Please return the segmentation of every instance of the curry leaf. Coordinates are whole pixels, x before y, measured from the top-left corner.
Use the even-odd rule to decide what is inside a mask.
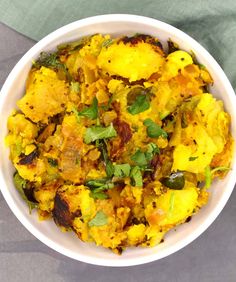
[[[146,127],[147,133],[147,135],[152,138],[156,138],[160,137],[167,138],[168,136],[168,134],[162,129],[160,125],[157,124],[150,119],[146,119],[143,123],[147,128]]]
[[[108,156],[105,140],[97,140],[96,142],[98,143],[97,146],[100,149],[102,156],[103,159],[105,164],[106,173],[109,178],[113,176],[114,171],[114,167]]]
[[[149,97],[147,94],[139,94],[141,95],[137,95],[132,105],[128,106],[128,108],[127,109],[130,114],[135,115],[145,111],[149,109],[150,108],[150,104]]]
[[[98,126],[94,126],[86,129],[85,135],[84,138],[85,143],[88,144],[94,141],[101,139],[111,138],[117,136],[116,130],[114,129],[113,124],[109,124],[111,125],[107,127]]]
[[[185,178],[183,172],[179,171],[171,173],[169,176],[165,177],[162,177],[160,180],[161,183],[165,186],[171,189],[178,190],[180,190],[184,188],[185,182]]]
[[[98,211],[94,218],[88,223],[89,227],[98,226],[103,226],[107,224],[108,223],[108,219],[106,215],[103,211],[99,210],[101,211]]]

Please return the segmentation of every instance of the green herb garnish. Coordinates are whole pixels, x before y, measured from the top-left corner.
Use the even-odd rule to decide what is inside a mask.
[[[49,166],[56,167],[58,166],[58,162],[57,159],[49,158],[48,159],[48,163],[51,165]]]
[[[145,152],[143,152],[139,149],[137,150],[133,156],[131,156],[131,159],[135,164],[136,165],[143,169],[147,170],[147,167],[146,167],[148,164],[153,158],[155,154],[159,154],[160,152],[160,151],[157,145],[153,143],[149,143]]]
[[[39,68],[42,66],[56,70],[62,70],[65,74],[68,81],[71,81],[72,79],[71,75],[70,75],[66,66],[61,62],[59,57],[57,53],[56,52],[52,53],[41,52],[39,59],[35,62],[33,64],[35,68]]]
[[[207,190],[210,186],[212,182],[212,176],[215,172],[220,171],[226,171],[231,169],[229,167],[221,166],[215,168],[211,170],[210,166],[207,166],[205,169],[205,188],[207,188]]]
[[[114,183],[112,183],[109,179],[105,178],[104,179],[100,179],[88,180],[89,181],[85,182],[85,186],[86,186],[91,190],[91,194],[90,194],[92,198],[97,199],[104,199],[108,198],[108,197],[104,191],[114,188]]]
[[[27,182],[26,181],[26,180],[21,177],[18,172],[16,172],[13,178],[14,184],[16,188],[19,192],[23,200],[26,201],[27,204],[29,208],[30,215],[33,209],[38,207],[38,204],[29,200],[28,199],[25,194],[24,189],[26,189]]]
[[[227,171],[231,169],[228,167],[222,166],[218,166],[220,167],[217,167],[211,170],[211,174],[213,174],[218,171]]]
[[[157,124],[150,119],[147,119],[142,123],[147,127],[146,131],[147,129],[147,135],[152,138],[156,138],[160,137],[167,138],[168,136],[168,134],[162,129],[160,125]]]
[[[79,116],[83,116],[87,117],[91,119],[96,119],[98,116],[98,101],[96,97],[94,97],[93,101],[90,107],[88,107],[79,112],[78,113]]]
[[[151,161],[156,154],[160,154],[160,150],[158,146],[154,143],[149,143],[147,147],[148,147],[146,152],[145,154],[147,161]]]
[[[197,157],[199,156],[194,156],[196,157],[189,157],[189,161],[193,161],[199,158]]]
[[[85,135],[84,137],[84,141],[87,145],[88,144],[97,140],[103,139],[110,138],[117,136],[117,133],[113,126],[113,124],[109,124],[111,125],[107,127],[98,126],[94,126],[86,129]]]
[[[118,165],[114,165],[114,176],[119,177],[123,177],[121,178],[128,177],[130,174],[131,166],[128,164],[116,164]]]
[[[90,196],[95,199],[107,199],[108,197],[108,195],[106,193],[102,192],[91,192]]]
[[[79,50],[84,46],[85,46],[85,44],[89,42],[90,38],[91,37],[84,37],[84,38],[71,42],[63,43],[57,46],[58,52],[61,54],[72,54],[74,51]]]
[[[199,68],[202,69],[206,69],[206,66],[202,64],[198,64]]]
[[[146,166],[148,163],[144,152],[142,152],[139,148],[132,157],[131,155],[131,159],[136,165],[141,166]]]
[[[106,48],[113,44],[113,40],[111,39],[106,39],[108,40],[104,40],[102,44],[102,47],[106,47]]]
[[[210,187],[212,180],[212,176],[210,166],[206,166],[205,171],[205,188],[209,189],[208,188]]]
[[[134,101],[127,109],[130,114],[135,115],[145,111],[149,109],[150,107],[149,95],[145,94],[140,94],[138,95],[137,95]]]
[[[142,187],[143,185],[143,183],[142,174],[139,166],[134,166],[136,167],[132,167],[130,174],[132,187],[133,186],[138,187]]]
[[[71,111],[73,112],[76,117],[78,123],[79,122],[80,124],[80,118],[79,111],[74,107],[72,107]]]
[[[114,168],[113,163],[109,160],[108,160],[105,162],[106,168],[105,167],[106,173],[108,177],[112,177],[114,173]]]
[[[108,156],[105,140],[96,140],[97,144],[96,145],[101,152],[103,160],[104,160],[106,172],[107,176],[110,178],[112,177],[114,172],[114,168],[113,164],[109,158]]]
[[[94,192],[99,192],[110,189],[114,188],[114,183],[112,183],[109,179],[105,178],[101,178],[103,179],[99,179],[89,180],[85,182],[85,186],[86,186],[92,190]]]
[[[108,111],[111,105],[113,98],[113,96],[109,97],[109,99],[107,105],[101,105],[100,108],[101,108],[105,111]]]
[[[171,189],[178,190],[179,190],[183,189],[185,184],[185,180],[183,172],[179,171],[171,173],[169,176],[165,177],[162,177],[160,180],[161,183],[165,186]]]
[[[103,226],[107,224],[108,223],[108,219],[105,213],[104,212],[100,210],[101,211],[98,211],[94,218],[90,221],[89,221],[88,225],[89,227],[98,226]]]

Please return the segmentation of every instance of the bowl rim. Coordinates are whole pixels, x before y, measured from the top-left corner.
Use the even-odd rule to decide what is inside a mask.
[[[227,193],[225,192],[211,212],[197,228],[183,240],[169,247],[165,250],[162,250],[161,254],[155,253],[142,257],[130,258],[113,261],[109,259],[99,258],[95,258],[71,251],[65,248],[61,245],[50,239],[44,234],[32,225],[30,221],[17,206],[12,197],[11,194],[6,185],[1,185],[1,192],[11,210],[17,218],[29,232],[46,245],[52,249],[70,258],[91,264],[103,266],[113,266],[117,267],[138,265],[148,263],[165,257],[176,252],[186,246],[202,234],[213,222],[222,210],[227,202],[233,190],[236,179],[232,173],[227,184]],[[170,31],[185,41],[186,40],[196,47],[207,59],[211,64],[224,79],[224,85],[227,90],[228,95],[232,102],[236,105],[236,99],[234,91],[230,83],[223,70],[205,48],[204,48],[194,39],[182,31],[169,24],[149,17],[127,14],[108,14],[104,15],[99,15],[75,21],[56,30],[44,37],[31,48],[25,54],[17,63],[8,76],[1,90],[0,101],[0,112],[2,112],[5,100],[9,92],[12,83],[19,74],[23,66],[25,66],[32,57],[41,51],[51,42],[71,31],[75,30],[82,27],[97,23],[120,22],[129,22],[145,24],[158,27],[165,31]],[[5,184],[3,172],[0,169],[0,182]],[[236,162],[232,166],[232,171],[236,171]]]

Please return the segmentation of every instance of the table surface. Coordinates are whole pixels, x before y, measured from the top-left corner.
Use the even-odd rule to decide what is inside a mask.
[[[131,282],[135,281],[139,282],[170,282],[174,281],[187,282],[203,282],[207,281],[220,282],[236,282],[236,191],[234,190],[230,199],[222,212],[212,225],[197,239],[185,248],[170,256],[155,262],[140,266],[121,268],[112,268],[95,266],[75,261],[60,254],[50,249],[38,240],[26,230],[16,218],[7,205],[1,193],[0,194],[0,282],[35,281],[47,281],[54,282],[69,281],[90,282],[94,281],[101,282],[114,282],[123,281]],[[15,64],[28,49],[36,43],[32,40],[21,35],[0,23],[0,85],[3,84],[7,76]]]

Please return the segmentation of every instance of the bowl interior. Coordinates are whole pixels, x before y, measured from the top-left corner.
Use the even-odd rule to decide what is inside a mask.
[[[81,261],[99,265],[120,266],[136,265],[152,261],[161,258],[170,254],[185,246],[197,237],[208,227],[221,211],[228,199],[232,191],[235,181],[234,174],[236,170],[234,160],[232,170],[222,182],[215,181],[211,188],[211,196],[209,202],[198,214],[193,217],[191,221],[180,226],[174,231],[168,233],[163,243],[153,248],[131,248],[127,250],[120,256],[115,255],[109,251],[91,244],[83,243],[72,233],[62,233],[52,220],[41,222],[38,221],[36,211],[29,215],[27,207],[16,190],[13,184],[12,177],[14,169],[9,159],[9,151],[4,144],[4,138],[7,133],[7,119],[13,109],[16,108],[16,102],[24,93],[25,82],[33,60],[38,57],[40,51],[44,51],[53,50],[58,44],[74,40],[87,35],[91,35],[96,33],[111,34],[112,36],[125,35],[132,35],[136,33],[143,33],[158,37],[162,42],[166,42],[170,38],[179,45],[181,49],[188,51],[193,51],[198,61],[206,66],[210,72],[214,80],[214,84],[211,88],[211,92],[218,98],[222,99],[225,105],[226,111],[231,114],[232,122],[232,135],[236,140],[236,115],[234,109],[236,102],[233,90],[224,73],[212,57],[198,43],[182,32],[164,23],[143,17],[126,15],[109,15],[95,17],[79,21],[66,26],[58,30],[45,38],[38,43],[24,56],[12,71],[2,89],[0,105],[0,118],[1,122],[0,137],[0,152],[1,156],[0,169],[0,184],[2,192],[9,206],[17,217],[29,231],[48,246],[68,256]]]

